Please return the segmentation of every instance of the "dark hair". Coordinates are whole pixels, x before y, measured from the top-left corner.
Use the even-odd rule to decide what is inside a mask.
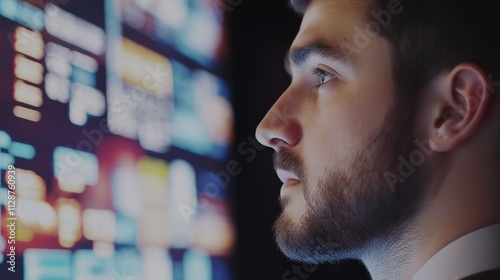
[[[404,101],[409,102],[413,101],[418,91],[431,79],[442,71],[451,69],[461,62],[471,62],[477,64],[491,77],[500,79],[500,26],[497,21],[500,16],[500,0],[456,0],[452,1],[444,0],[365,0],[372,2],[371,8],[366,12],[368,21],[376,21],[373,14],[388,10],[388,5],[398,3],[403,8],[400,13],[392,14],[388,24],[381,26],[380,34],[392,44],[392,61],[395,86]],[[303,14],[311,0],[290,0],[290,5],[298,14]]]

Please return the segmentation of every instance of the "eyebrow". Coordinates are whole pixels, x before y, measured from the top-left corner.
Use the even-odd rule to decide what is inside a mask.
[[[290,68],[290,61],[292,61],[295,65],[300,66],[304,64],[311,56],[318,56],[325,59],[336,62],[340,63],[347,66],[352,66],[352,59],[346,55],[346,53],[338,46],[333,46],[320,42],[316,42],[301,47],[295,48],[290,49],[287,53],[285,57],[285,68],[288,72]]]

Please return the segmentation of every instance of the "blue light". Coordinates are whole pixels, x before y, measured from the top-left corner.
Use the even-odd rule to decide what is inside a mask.
[[[196,250],[188,249],[184,256],[184,275],[186,280],[212,280],[212,265],[210,257],[206,254],[200,251]]]
[[[46,14],[41,10],[31,5],[26,3],[13,0],[0,0],[0,15],[17,22],[30,28],[39,31],[43,29],[45,24],[44,18]]]
[[[15,162],[15,161],[14,157],[9,154],[0,153],[0,169],[2,169],[6,170],[9,165],[13,165]]]
[[[95,74],[76,66],[72,66],[72,78],[73,82],[77,82],[86,85],[90,87],[96,87],[96,79]]]
[[[76,174],[84,180],[85,184],[91,186],[96,184],[99,176],[98,165],[98,158],[93,154],[81,151],[63,147],[57,147],[54,151],[54,174],[56,178],[62,181]]]
[[[11,138],[6,132],[2,131],[0,131],[0,148],[4,148],[6,149],[10,146],[11,142]]]
[[[4,0],[0,1],[0,14],[3,16],[12,20],[16,19],[15,18],[16,13],[17,9],[17,5],[18,5],[16,0]]]
[[[67,250],[37,249],[27,249],[24,254],[24,267],[25,279],[47,279],[56,280],[71,279],[71,252]]]
[[[74,254],[74,274],[72,279],[110,279],[110,276],[116,276],[111,273],[114,272],[113,262],[113,258],[101,258],[96,256],[92,250],[84,249],[76,250]]]
[[[12,142],[12,143],[8,150],[11,155],[16,157],[30,160],[33,159],[36,153],[35,148],[31,145],[19,142]]]

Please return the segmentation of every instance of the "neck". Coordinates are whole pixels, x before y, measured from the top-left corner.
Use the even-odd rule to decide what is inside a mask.
[[[500,222],[500,210],[498,204],[500,197],[500,189],[498,185],[500,178],[496,162],[485,160],[491,157],[491,151],[477,149],[473,151],[465,149],[445,160],[448,164],[439,163],[440,168],[443,172],[434,177],[431,181],[428,195],[418,215],[403,230],[381,240],[375,240],[373,246],[369,246],[361,258],[372,276],[372,280],[380,280],[395,279],[410,280],[427,261],[436,253],[450,243],[464,235],[486,226]]]
[[[374,241],[372,245],[367,248],[361,258],[369,272],[373,280],[406,279],[410,279],[415,274],[425,261],[424,254],[415,254],[415,252],[419,252],[425,240],[416,230],[413,230],[414,226],[408,226],[404,233],[395,232],[389,236]]]

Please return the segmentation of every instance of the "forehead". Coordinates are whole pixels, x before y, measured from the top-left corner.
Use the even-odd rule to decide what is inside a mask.
[[[313,41],[322,41],[334,45],[340,44],[341,42],[352,43],[353,38],[357,27],[361,28],[367,22],[366,20],[371,1],[367,0],[314,0],[309,4],[302,20],[301,26],[292,46],[301,46]]]

